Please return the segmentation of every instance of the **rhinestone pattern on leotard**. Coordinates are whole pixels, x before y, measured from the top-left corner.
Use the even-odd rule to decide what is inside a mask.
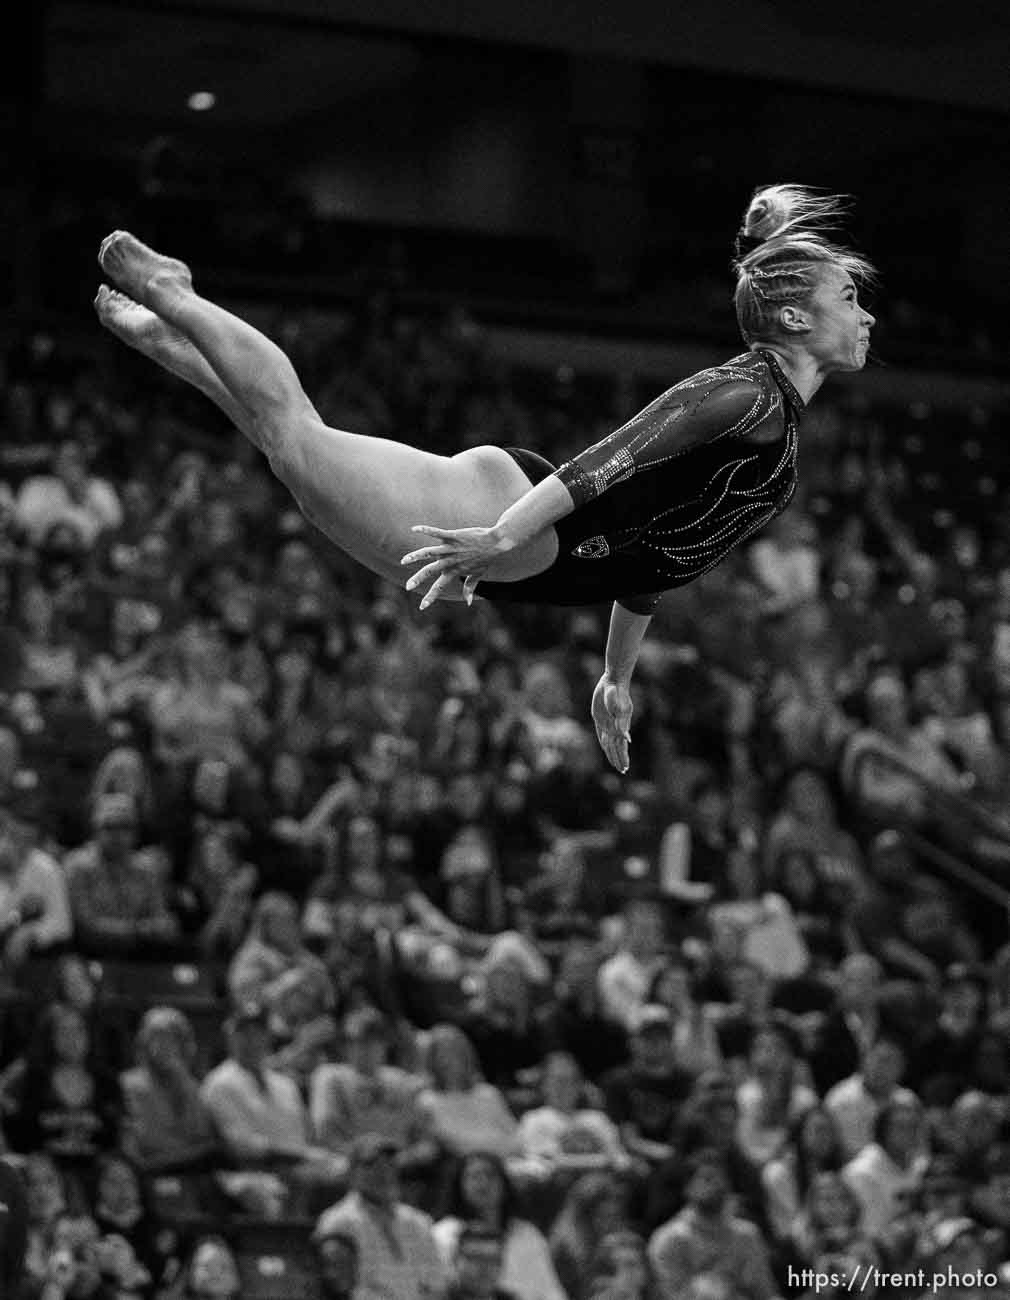
[[[492,600],[584,605],[616,599],[636,612],[650,612],[664,590],[684,585],[708,571],[787,506],[796,488],[798,421],[805,404],[770,352],[749,352],[717,367],[698,373],[665,392],[625,425],[554,471],[573,497],[575,509],[556,524],[560,550],[553,564],[542,573],[513,583],[481,583],[480,591]]]

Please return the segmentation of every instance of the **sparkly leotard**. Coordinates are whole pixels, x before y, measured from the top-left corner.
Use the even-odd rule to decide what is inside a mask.
[[[585,605],[615,600],[633,612],[650,613],[665,590],[687,584],[722,561],[728,553],[786,508],[796,488],[797,423],[805,404],[771,352],[753,351],[696,374],[671,388],[618,430],[556,469],[534,453],[513,451],[514,457],[534,483],[554,472],[574,498],[576,509],[555,524],[559,540],[559,555],[545,572],[516,582],[480,582],[478,594],[493,601]]]

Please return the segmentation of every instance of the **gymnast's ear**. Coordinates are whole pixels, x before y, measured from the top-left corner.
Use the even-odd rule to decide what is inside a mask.
[[[781,328],[787,333],[792,334],[808,333],[811,327],[810,318],[802,308],[792,304],[787,304],[779,309],[779,320]]]

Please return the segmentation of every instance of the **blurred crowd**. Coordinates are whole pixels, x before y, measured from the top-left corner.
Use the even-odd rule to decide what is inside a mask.
[[[610,611],[440,606],[419,617],[407,597],[344,559],[304,522],[259,458],[205,401],[126,352],[38,332],[10,347],[0,369],[0,1127],[0,1294],[28,1298],[456,1300],[758,1300],[882,1291],[872,1269],[903,1276],[886,1290],[917,1300],[943,1272],[946,1297],[1010,1294],[1010,892],[1010,541],[999,411],[869,405],[852,388],[824,394],[803,424],[800,500],[742,553],[660,606],[635,676],[630,775],[607,770],[588,719]],[[482,442],[524,446],[559,462],[617,425],[673,378],[534,373],[504,366],[466,312],[419,320],[377,292],[339,328],[293,317],[271,323],[328,423],[450,452]]]

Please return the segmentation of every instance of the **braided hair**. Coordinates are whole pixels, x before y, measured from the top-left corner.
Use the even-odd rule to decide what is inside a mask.
[[[785,305],[802,306],[817,287],[820,266],[831,263],[846,270],[858,285],[871,285],[877,277],[873,265],[844,245],[833,242],[821,232],[837,225],[849,205],[844,195],[819,194],[807,187],[787,183],[757,189],[750,199],[737,240],[732,267],[738,277],[733,301],[744,342],[770,341],[778,334],[778,310]]]

